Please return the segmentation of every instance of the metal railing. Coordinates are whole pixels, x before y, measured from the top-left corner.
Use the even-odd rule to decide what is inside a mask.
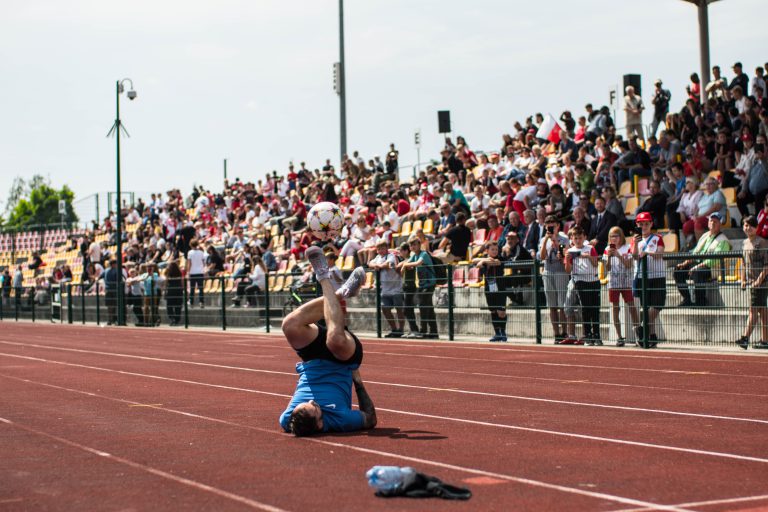
[[[765,300],[763,288],[741,287],[740,274],[745,259],[739,251],[702,256],[683,253],[663,254],[664,278],[649,278],[648,256],[639,261],[640,269],[632,287],[617,296],[609,290],[608,275],[595,276],[600,286],[576,287],[566,274],[547,274],[539,261],[505,262],[503,284],[492,289],[474,265],[446,265],[439,269],[434,286],[418,289],[418,282],[405,284],[397,293],[386,293],[381,271],[369,271],[359,295],[344,302],[351,331],[383,337],[417,336],[433,338],[479,340],[495,336],[501,325],[509,341],[551,343],[567,334],[589,342],[589,328],[603,344],[627,343],[649,348],[659,343],[678,345],[728,346],[743,335],[751,308],[766,308],[764,303],[755,306],[755,298]],[[314,281],[303,282],[299,275],[288,272],[269,272],[264,290],[245,279],[227,275],[171,280],[151,278],[126,292],[126,322],[142,326],[172,325],[177,327],[250,328],[268,332],[278,328],[284,316],[320,293]],[[116,323],[115,290],[105,289],[102,281],[81,284],[61,283],[52,287],[48,300],[41,302],[43,295],[24,289],[19,296],[13,288],[0,304],[0,320],[49,320],[85,324]],[[677,266],[689,260],[708,263],[692,273]],[[760,339],[762,325],[758,323],[753,338]]]

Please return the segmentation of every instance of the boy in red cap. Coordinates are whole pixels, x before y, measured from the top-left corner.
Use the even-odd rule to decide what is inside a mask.
[[[635,261],[635,270],[633,282],[633,295],[639,298],[642,306],[649,308],[648,323],[645,327],[648,331],[649,348],[655,348],[658,341],[656,329],[656,320],[666,303],[666,290],[665,265],[663,260],[664,244],[662,237],[651,232],[653,221],[650,212],[640,212],[635,220],[639,230],[632,239],[631,246],[632,255]],[[643,269],[642,260],[646,255],[647,272],[646,296],[644,303],[642,289]],[[643,338],[643,327],[639,326],[635,328],[636,341],[639,346]]]

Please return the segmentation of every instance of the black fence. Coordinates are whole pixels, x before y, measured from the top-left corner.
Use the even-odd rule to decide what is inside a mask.
[[[566,275],[547,273],[539,261],[507,262],[503,264],[503,279],[487,279],[477,265],[447,265],[435,272],[435,284],[420,288],[418,279],[398,288],[379,271],[367,270],[365,283],[357,296],[344,300],[348,325],[355,332],[382,337],[421,337],[454,340],[483,340],[549,343],[566,341],[575,344],[635,345],[648,348],[661,344],[670,345],[730,346],[743,335],[751,312],[757,320],[752,338],[757,342],[768,329],[759,322],[765,312],[765,288],[740,283],[745,260],[739,251],[702,256],[680,253],[663,255],[662,278],[647,256],[640,261],[640,271],[632,270],[632,285],[612,294],[609,273],[601,268],[597,280],[581,286]],[[252,328],[267,332],[278,329],[283,318],[301,304],[319,295],[315,281],[291,272],[269,272],[266,286],[255,286],[246,279],[224,276],[173,280],[151,277],[129,285],[123,300],[126,324],[144,326],[170,325],[179,327]],[[23,289],[18,297],[15,289],[3,298],[0,319],[95,324],[117,323],[117,294],[99,282],[82,284],[62,283],[47,291]]]

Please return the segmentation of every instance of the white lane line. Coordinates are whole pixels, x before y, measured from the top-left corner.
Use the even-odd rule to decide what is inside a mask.
[[[422,386],[372,381],[365,381],[369,383],[388,386],[466,394],[481,396],[548,403],[555,403],[565,405],[581,407],[589,407],[614,410],[661,414],[690,417],[762,424],[768,424],[768,420],[707,414],[634,407],[559,400],[513,395],[464,390],[449,388],[441,388],[430,386]],[[0,342],[0,343],[69,352],[103,355],[115,357],[181,364],[250,372],[280,375],[288,375],[295,377],[295,372],[285,372],[216,364],[175,359],[161,358],[119,353],[78,349],[22,343]]]
[[[768,500],[768,495],[759,495],[757,496],[752,496],[731,498],[705,501],[693,502],[674,505],[680,507],[696,507],[725,504],[738,503],[751,501]],[[611,512],[648,512],[654,510],[654,508],[633,508],[631,509],[624,509],[613,511]]]
[[[491,373],[485,372],[471,372],[455,370],[445,370],[425,368],[394,366],[366,362],[366,367],[385,368],[391,370],[399,370],[416,371],[428,373],[443,373],[459,375],[467,375],[507,379],[526,380],[549,382],[557,384],[583,384],[590,385],[651,390],[673,391],[677,393],[693,393],[734,396],[745,397],[745,396],[766,398],[768,394],[751,393],[718,391],[694,389],[657,386],[649,386],[634,384],[615,383],[598,381],[582,381],[570,380],[563,378],[550,378]]]
[[[303,442],[309,442],[402,460],[472,474],[493,477],[521,484],[584,496],[637,506],[650,507],[656,510],[665,510],[677,512],[691,512],[679,507],[660,505],[624,497],[603,493],[589,491],[556,484],[498,473],[425,459],[345,444],[314,438],[305,437],[296,439]],[[229,421],[174,409],[157,406],[152,409],[213,422],[230,426],[267,433],[284,437],[283,433],[278,431]],[[134,404],[139,403],[131,401],[36,381],[0,374],[3,377],[24,382],[86,395],[122,403]]]
[[[487,427],[527,432],[616,444],[633,446],[730,459],[768,464],[768,459],[735,454],[648,443],[596,436],[513,425],[487,422],[428,414],[424,413],[377,407],[377,410],[398,414],[423,418],[428,418]],[[91,366],[33,357],[0,353],[0,356],[5,356],[54,364],[153,379],[235,391],[286,398],[291,398],[291,395],[275,393],[252,389],[221,385],[197,381],[186,380]]]
[[[499,364],[535,365],[557,367],[578,368],[641,372],[673,374],[686,374],[699,373],[698,371],[690,370],[678,370],[607,366],[564,363],[557,363],[536,361],[508,360],[491,359],[448,356],[386,352],[380,352],[367,350],[365,354],[372,354],[411,358],[422,358],[442,360],[456,360],[464,362],[468,361],[487,362]],[[714,372],[701,372],[700,375],[711,376],[719,376],[762,379],[768,379],[767,375],[755,375],[733,374]]]
[[[655,354],[611,353],[610,348],[582,350],[562,350],[560,346],[540,345],[535,349],[512,345],[504,348],[480,342],[443,342],[415,341],[405,342],[398,340],[384,341],[374,338],[364,338],[366,345],[375,345],[389,348],[406,347],[434,349],[455,349],[513,353],[521,352],[547,355],[554,354],[582,357],[594,356],[612,358],[652,359],[680,361],[768,364],[768,359],[741,352],[723,355],[716,352],[708,352],[717,357],[730,357],[730,359],[718,359],[695,357],[690,357],[691,352],[683,350],[665,350],[664,354]],[[190,330],[186,331],[178,331],[167,329],[153,330],[158,337],[169,334],[181,334],[188,337],[223,338],[222,344],[253,344],[253,346],[264,346],[264,338],[277,338],[283,335],[279,332],[260,332],[252,333]],[[127,327],[113,328],[116,332],[135,332],[141,334],[140,339],[146,342],[147,329]],[[168,340],[178,341],[186,344],[188,340],[180,338],[161,338],[158,343]],[[88,325],[74,327],[96,329],[101,333],[104,329]],[[51,336],[32,336],[41,339],[49,339]],[[273,347],[284,347],[285,343],[273,345]]]
[[[602,404],[551,399],[494,393],[465,390],[453,388],[444,388],[429,386],[420,386],[395,383],[379,382],[366,379],[365,384],[373,384],[414,389],[427,389],[431,391],[436,391],[510,399],[517,400],[559,404],[573,406],[578,406],[617,410],[663,414],[730,421],[736,421],[761,424],[768,424],[768,420],[694,413],[656,409]]]
[[[19,429],[41,436],[86,452],[130,467],[195,489],[213,494],[245,505],[255,509],[270,512],[286,512],[279,508],[196,481],[182,477],[106,452],[27,426],[8,419],[0,417],[0,422]]]

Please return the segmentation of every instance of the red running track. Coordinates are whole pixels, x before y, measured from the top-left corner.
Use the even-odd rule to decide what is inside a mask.
[[[593,348],[367,340],[361,372],[378,410],[379,427],[371,432],[298,439],[283,433],[276,422],[295,386],[295,355],[280,336],[226,333],[0,323],[0,510],[448,510],[702,510],[761,510],[768,506],[768,359],[756,355]],[[471,487],[474,495],[468,502],[376,498],[365,482],[364,471],[376,464],[410,465],[455,484]]]

